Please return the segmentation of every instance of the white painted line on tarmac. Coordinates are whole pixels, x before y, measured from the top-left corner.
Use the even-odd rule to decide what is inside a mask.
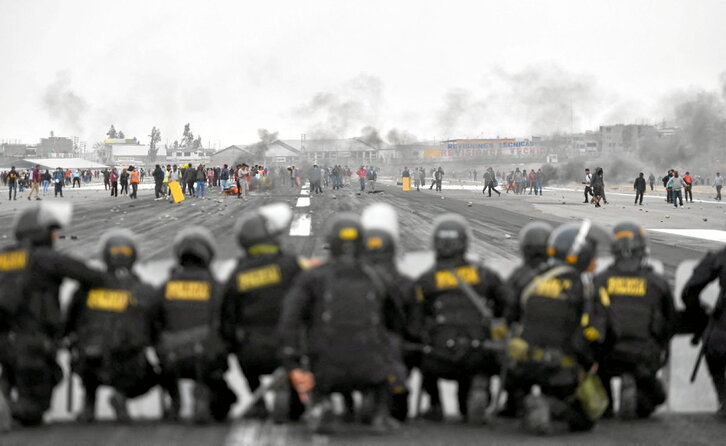
[[[300,194],[304,196],[308,196],[310,195],[310,191],[305,189],[301,190]]]
[[[724,243],[726,243],[726,231],[709,229],[649,229],[649,231],[663,233],[673,235],[683,236]]]
[[[309,207],[311,203],[309,197],[300,197],[297,199],[296,206],[297,207]]]
[[[312,220],[310,214],[300,214],[296,215],[291,225],[289,233],[290,236],[310,236],[311,232],[311,224]]]

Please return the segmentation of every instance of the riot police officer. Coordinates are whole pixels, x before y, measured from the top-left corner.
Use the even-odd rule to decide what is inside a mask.
[[[532,280],[537,273],[548,260],[547,249],[548,240],[552,232],[552,226],[545,222],[535,221],[524,226],[519,233],[519,245],[522,262],[510,275],[507,280],[507,285],[511,291],[513,297],[516,301],[524,289]],[[510,308],[514,311],[518,310],[519,306],[515,305]],[[518,320],[520,316],[515,314],[512,319]]]
[[[383,282],[383,286],[391,293],[391,299],[386,301],[388,305],[384,310],[387,317],[387,327],[391,327],[392,341],[401,346],[405,368],[394,373],[390,383],[392,396],[391,405],[391,413],[393,417],[402,422],[408,417],[408,397],[405,381],[412,368],[420,364],[420,350],[411,347],[420,343],[421,327],[421,306],[415,294],[414,281],[400,272],[396,263],[396,248],[399,237],[398,218],[395,210],[390,204],[376,203],[365,208],[361,217],[361,222],[364,229],[364,248],[363,260],[371,266]]]
[[[540,388],[541,394],[532,393],[524,398],[524,419],[526,429],[538,433],[550,433],[561,428],[572,430],[589,430],[605,408],[602,402],[606,399],[605,395],[594,395],[601,397],[595,402],[577,391],[583,371],[590,371],[606,346],[606,337],[613,334],[606,311],[610,299],[604,288],[595,289],[585,273],[594,270],[598,239],[589,220],[579,223],[566,224],[556,229],[550,236],[547,249],[551,260],[539,270],[536,276],[522,292],[515,304],[519,309],[511,313],[521,316],[512,327],[513,335],[507,346],[508,363],[507,388],[521,388],[527,392],[535,385]],[[589,373],[588,383],[598,377]]]
[[[279,344],[276,330],[285,294],[294,280],[306,265],[304,260],[282,251],[280,237],[290,224],[292,212],[287,204],[279,203],[264,206],[245,214],[236,225],[237,240],[246,255],[240,258],[225,287],[223,298],[222,324],[224,336],[232,346],[252,393],[260,386],[260,376],[273,373],[281,364],[277,354]],[[289,387],[276,393],[273,415],[275,421],[280,422],[290,418],[296,421],[305,410],[293,388]],[[265,418],[269,415],[264,399],[260,398],[245,415],[250,417]]]
[[[726,248],[719,251],[707,254],[695,268],[692,275],[684,287],[681,296],[686,308],[684,317],[695,333],[694,342],[700,338],[702,343],[701,354],[705,358],[719,402],[718,414],[726,418]],[[700,294],[709,283],[718,278],[720,290],[715,306],[709,316],[700,303]]]
[[[292,382],[305,401],[311,391],[312,406],[309,419],[311,430],[321,432],[330,429],[331,404],[329,396],[335,392],[349,393],[355,391],[373,392],[374,410],[372,425],[377,431],[386,432],[396,428],[398,423],[389,416],[389,393],[388,378],[400,365],[401,356],[391,341],[384,312],[386,302],[391,296],[373,270],[359,259],[363,250],[363,236],[359,216],[344,212],[333,216],[328,223],[327,236],[331,258],[321,266],[302,272],[286,296],[279,328],[282,342],[281,355]],[[309,371],[304,370],[305,357],[309,362]]]
[[[172,402],[165,415],[169,419],[178,419],[181,403],[177,380],[184,378],[194,380],[193,401],[194,421],[200,423],[209,422],[211,417],[220,422],[226,418],[231,407],[236,401],[236,396],[226,383],[224,376],[227,366],[228,347],[222,339],[220,326],[221,288],[211,271],[211,263],[215,253],[214,243],[211,233],[203,228],[196,227],[183,230],[174,240],[173,249],[177,264],[171,270],[169,278],[161,288],[158,311],[156,318],[160,335],[156,349],[161,363],[163,385]]]
[[[89,423],[95,419],[96,398],[97,388],[101,385],[111,386],[115,389],[110,399],[110,404],[115,413],[117,420],[126,421],[130,420],[126,405],[127,398],[134,398],[144,394],[158,383],[158,375],[144,353],[152,341],[152,328],[150,313],[153,306],[154,290],[143,282],[132,270],[137,258],[137,245],[132,231],[121,229],[109,230],[102,238],[100,245],[100,255],[111,277],[105,287],[82,287],[73,296],[68,312],[65,334],[70,344],[72,368],[81,378],[85,389],[85,405],[79,420]]]
[[[519,233],[519,245],[522,262],[509,276],[506,283],[513,297],[513,302],[518,302],[522,292],[548,261],[547,248],[548,240],[552,232],[552,226],[545,222],[535,221],[524,226]],[[526,395],[526,389],[520,388],[507,388],[506,406],[498,415],[508,417],[516,417],[521,411],[523,400]],[[518,321],[520,317],[520,305],[511,305],[507,317],[511,321]]]
[[[489,378],[499,373],[499,362],[492,340],[503,339],[506,334],[495,323],[495,319],[504,316],[510,301],[510,295],[502,280],[494,271],[465,257],[470,238],[468,225],[462,216],[452,214],[440,216],[436,221],[433,234],[433,246],[436,257],[436,265],[417,280],[417,286],[423,300],[423,339],[424,347],[420,367],[423,377],[423,387],[430,397],[431,404],[425,418],[442,421],[443,415],[438,386],[438,379],[456,380],[458,387],[459,410],[464,420],[473,423],[482,423],[486,421],[486,413],[489,403]]]
[[[655,375],[664,364],[675,321],[675,309],[672,295],[667,281],[660,275],[656,273],[647,261],[647,237],[644,229],[634,222],[621,222],[613,228],[614,241],[611,247],[615,262],[597,276],[594,281],[595,287],[605,289],[610,297],[610,311],[617,330],[617,340],[600,362],[598,371],[606,390],[610,391],[610,379],[619,375],[622,379],[619,416],[624,419],[649,416],[656,408],[666,400],[666,392],[662,382]],[[612,403],[607,414],[612,414]]]
[[[53,246],[58,237],[57,231],[70,222],[71,206],[44,203],[40,206],[21,212],[15,226],[16,245],[3,249],[0,255],[0,338],[0,361],[2,365],[2,391],[9,402],[14,419],[25,425],[34,425],[42,423],[44,412],[49,408],[53,389],[62,377],[62,372],[56,361],[57,348],[63,328],[59,298],[59,289],[64,278],[76,279],[83,285],[94,286],[103,284],[106,277],[104,273],[90,269],[82,262],[54,251]]]

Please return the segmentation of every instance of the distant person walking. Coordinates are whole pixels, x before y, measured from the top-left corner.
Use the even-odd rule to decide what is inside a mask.
[[[45,169],[47,170],[42,174],[42,182],[43,196],[47,195],[49,186],[52,179],[52,177],[49,171],[50,170]]]
[[[653,173],[651,173],[648,179],[648,182],[652,193],[654,191],[654,187],[655,179],[656,179]]]
[[[442,191],[442,184],[444,173],[443,169],[439,166],[434,175],[434,177],[436,188],[437,193]]]
[[[600,201],[604,199],[604,174],[602,168],[598,168],[595,170],[595,174],[592,178],[591,183],[593,194],[593,201],[596,208],[601,208]]]
[[[683,206],[682,190],[685,186],[685,183],[679,175],[678,171],[673,171],[670,179],[666,187],[671,190],[671,195],[674,206],[676,209],[678,206],[679,201],[682,208]]]
[[[34,192],[36,200],[41,200],[40,195],[39,197],[40,191],[41,173],[38,164],[31,171],[30,176],[31,184],[31,188],[27,198],[31,200]]]
[[[635,200],[635,204],[643,205],[643,199],[644,193],[646,189],[646,184],[644,176],[644,173],[640,172],[638,177],[634,180],[634,188],[636,193]]]
[[[594,197],[592,189],[592,176],[589,168],[586,168],[585,171],[584,181],[581,183],[585,186],[584,191],[585,201],[582,203],[589,203],[591,200],[590,196]]]
[[[666,195],[666,200],[668,203],[672,203],[672,189],[669,188],[668,185],[672,176],[673,170],[669,169],[666,176],[664,176],[662,180],[664,188],[666,188],[667,196]]]
[[[720,172],[717,172],[713,183],[716,190],[716,195],[715,199],[719,201],[721,201],[721,191],[724,184],[724,177],[720,176]]]
[[[197,168],[195,177],[196,181],[195,197],[205,199],[205,189],[207,178],[206,174],[204,170],[204,166],[200,164]]]
[[[360,191],[361,193],[365,190],[367,171],[364,166],[360,166],[360,167],[356,172],[357,176],[359,177]],[[406,175],[404,176],[408,176],[408,171],[407,167],[404,171]]]

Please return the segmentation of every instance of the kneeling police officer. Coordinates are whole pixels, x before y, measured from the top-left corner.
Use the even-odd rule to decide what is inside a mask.
[[[595,288],[605,288],[610,298],[610,310],[617,333],[617,340],[600,362],[598,372],[609,394],[611,378],[618,376],[622,378],[619,416],[624,419],[642,418],[648,416],[666,400],[666,392],[663,384],[656,376],[659,369],[664,365],[675,322],[675,308],[668,282],[647,263],[647,237],[644,228],[632,222],[622,222],[613,227],[614,241],[612,245],[614,263],[594,279]],[[612,402],[606,415],[612,415]]]
[[[282,202],[261,207],[246,214],[239,220],[236,228],[237,240],[247,255],[239,259],[224,289],[222,308],[222,327],[225,338],[231,344],[252,393],[260,387],[260,376],[271,374],[282,365],[277,354],[279,347],[277,328],[285,295],[295,279],[307,264],[296,256],[283,252],[280,243],[281,234],[289,227],[292,216],[289,206]],[[273,408],[273,419],[279,423],[288,419],[297,420],[305,410],[293,388],[288,386],[275,393],[275,404]],[[254,418],[266,418],[269,413],[264,401],[261,397],[245,415]]]
[[[391,341],[385,311],[386,301],[392,298],[372,269],[361,261],[363,246],[363,235],[359,217],[350,213],[339,213],[328,222],[327,237],[331,258],[321,266],[302,272],[286,296],[279,329],[282,342],[281,356],[291,380],[303,399],[307,401],[309,391],[312,404],[309,420],[313,431],[321,432],[330,429],[331,404],[330,397],[333,392],[349,393],[355,391],[372,392],[375,407],[371,425],[378,431],[386,432],[397,427],[397,423],[389,415],[389,380],[401,366],[401,353]],[[309,362],[309,371],[304,370],[305,357]]]
[[[162,286],[156,318],[160,335],[156,348],[161,364],[163,385],[171,400],[171,404],[165,414],[167,419],[178,419],[181,404],[178,383],[178,379],[190,379],[194,381],[193,410],[195,422],[204,423],[213,418],[218,421],[225,420],[231,407],[236,401],[236,396],[223,378],[227,367],[228,348],[222,338],[220,324],[221,288],[211,271],[211,263],[215,253],[214,242],[210,232],[203,228],[188,228],[179,233],[174,242],[173,250],[177,261],[170,274],[168,281]]]
[[[54,250],[53,246],[58,237],[57,231],[71,222],[71,206],[44,203],[40,206],[21,212],[15,226],[16,243],[0,252],[0,346],[0,363],[2,370],[0,389],[8,401],[14,419],[24,425],[36,425],[42,423],[44,413],[50,406],[53,388],[62,379],[62,371],[55,360],[63,329],[58,289],[65,278],[77,280],[83,286],[100,286],[106,281],[106,274],[89,268],[83,263]]]
[[[78,420],[89,423],[95,419],[96,395],[99,385],[113,386],[114,392],[109,400],[118,421],[126,421],[130,419],[126,406],[126,398],[134,398],[144,394],[158,383],[158,375],[146,357],[145,350],[152,343],[152,327],[150,315],[154,297],[154,289],[145,284],[132,270],[137,257],[137,247],[134,234],[130,231],[122,229],[109,230],[102,238],[100,245],[100,255],[111,277],[104,287],[83,287],[76,292],[69,307],[65,333],[71,353],[71,367],[81,378],[85,391],[85,406]]]
[[[603,402],[606,398],[603,391],[596,405],[577,392],[578,387],[606,348],[606,337],[612,333],[606,309],[609,304],[609,296],[604,288],[595,289],[585,273],[594,271],[597,240],[590,222],[586,220],[582,223],[566,224],[556,229],[550,237],[548,251],[550,260],[523,291],[515,304],[519,308],[511,313],[520,317],[512,327],[513,334],[507,349],[509,372],[507,376],[507,389],[522,389],[525,394],[535,385],[539,387],[541,394],[532,393],[524,398],[524,420],[526,429],[540,434],[551,433],[561,427],[573,431],[591,429],[606,407]],[[590,372],[588,383],[598,378]]]
[[[495,318],[504,317],[510,301],[510,295],[502,280],[493,270],[465,258],[470,238],[468,225],[461,215],[450,214],[439,217],[435,222],[433,242],[436,258],[435,266],[417,280],[418,292],[422,298],[423,322],[423,353],[420,367],[423,377],[423,388],[430,395],[431,405],[424,417],[441,422],[443,415],[438,386],[438,379],[456,380],[458,387],[459,410],[464,420],[473,423],[485,423],[489,399],[489,378],[500,371],[498,355],[493,341],[502,341],[506,335],[506,326],[496,324]]]

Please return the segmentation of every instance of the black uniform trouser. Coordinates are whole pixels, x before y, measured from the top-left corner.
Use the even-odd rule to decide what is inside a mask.
[[[636,204],[640,204],[642,205],[644,195],[644,191],[640,190],[636,190],[635,203]]]
[[[160,198],[162,194],[162,182],[160,181],[156,181],[155,184],[155,198]]]
[[[653,413],[659,404],[663,404],[666,400],[666,391],[663,384],[656,376],[657,370],[653,365],[654,358],[643,357],[636,361],[627,361],[607,359],[601,363],[598,369],[598,373],[607,392],[610,402],[610,411],[613,403],[611,384],[612,378],[619,377],[625,374],[630,374],[634,377],[637,390],[637,415],[642,418],[647,417]]]
[[[177,361],[171,362],[162,358],[161,384],[172,400],[178,403],[180,399],[180,395],[178,383],[179,379],[191,379],[198,385],[206,386],[209,390],[210,395],[209,408],[212,416],[215,420],[222,421],[226,418],[232,406],[237,400],[236,395],[228,385],[224,377],[226,366],[226,356],[210,361],[203,357],[194,357],[190,356]]]
[[[13,418],[24,425],[36,425],[42,423],[44,413],[50,408],[53,389],[62,380],[63,372],[56,362],[56,349],[48,346],[53,344],[49,340],[41,336],[32,335],[27,337],[17,337],[13,344],[4,343],[3,347],[15,353],[3,357],[2,366],[2,390],[8,400]],[[9,398],[11,389],[15,389],[15,398]]]
[[[685,200],[693,202],[692,187],[693,186],[686,186],[684,190],[685,190]]]
[[[590,200],[590,196],[594,197],[594,195],[590,186],[585,186],[584,194],[585,198],[585,202],[589,202]]]
[[[112,182],[111,185],[111,196],[118,196],[118,182]]]
[[[95,405],[96,393],[99,386],[107,385],[112,387],[126,398],[136,398],[146,393],[152,388],[160,383],[160,378],[146,357],[143,351],[132,351],[121,355],[106,358],[98,356],[90,357],[81,357],[78,364],[73,367],[82,380],[85,391],[86,405]]]

